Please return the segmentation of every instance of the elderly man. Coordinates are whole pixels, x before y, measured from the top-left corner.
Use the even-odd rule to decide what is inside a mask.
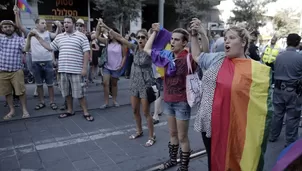
[[[26,104],[26,99],[24,78],[24,74],[22,68],[22,55],[24,50],[25,42],[24,38],[17,34],[15,24],[11,21],[5,20],[0,23],[1,29],[3,33],[0,38],[0,96],[5,96],[7,102],[10,109],[9,113],[2,119],[6,120],[11,119],[15,114],[15,108],[14,110],[12,91],[14,90],[16,95],[19,96],[22,107],[23,114],[22,118],[26,118],[30,116],[27,109]]]

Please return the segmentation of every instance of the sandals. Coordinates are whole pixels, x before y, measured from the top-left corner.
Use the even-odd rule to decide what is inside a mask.
[[[109,108],[109,105],[107,104],[105,104],[101,106],[100,105],[100,109],[105,109]]]
[[[86,115],[84,113],[83,117],[88,121],[93,122],[94,120],[94,119],[90,114]]]
[[[150,147],[154,145],[156,141],[156,136],[152,137],[154,138],[148,138],[150,139],[146,142],[145,147]]]
[[[29,118],[30,117],[29,113],[26,113],[22,115],[22,118]]]
[[[61,118],[66,118],[72,116],[76,115],[74,114],[76,113],[71,113],[65,112],[67,113],[64,113],[58,116],[60,117],[57,118],[63,119]]]
[[[4,119],[2,120],[8,120],[14,117],[16,115],[14,114],[8,114],[2,118]]]
[[[155,125],[159,123],[161,121],[154,119],[153,120],[153,124]]]
[[[55,104],[57,103],[51,103],[50,106],[52,110],[57,110],[58,108],[59,107]]]
[[[40,103],[36,105],[35,110],[39,110],[45,108],[46,107],[45,103]]]
[[[142,137],[143,136],[143,132],[137,132],[137,133],[130,136],[129,137],[130,140],[136,139]]]

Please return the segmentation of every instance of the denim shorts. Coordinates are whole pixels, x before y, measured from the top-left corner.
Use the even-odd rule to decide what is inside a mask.
[[[33,61],[32,64],[32,69],[35,80],[37,86],[39,86],[43,85],[43,81],[45,80],[45,82],[47,85],[48,86],[53,86],[54,78],[54,74],[53,65],[52,61]]]
[[[116,70],[110,70],[104,67],[103,70],[103,74],[105,75],[109,75],[114,78],[119,78],[120,76],[120,71]]]
[[[187,102],[165,102],[164,104],[164,108],[163,113],[169,115],[167,116],[172,116],[176,118],[178,120],[189,120],[191,115],[191,108],[188,104]]]

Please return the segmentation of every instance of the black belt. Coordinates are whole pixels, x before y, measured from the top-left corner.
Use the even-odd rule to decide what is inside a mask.
[[[291,82],[280,80],[275,80],[275,88],[283,90],[286,88],[293,88],[295,89],[299,87],[299,83],[298,79],[297,81],[291,81]]]

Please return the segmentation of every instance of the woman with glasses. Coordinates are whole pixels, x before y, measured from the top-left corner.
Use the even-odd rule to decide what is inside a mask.
[[[102,27],[108,30],[110,30],[109,33],[113,38],[119,41],[124,45],[125,45],[130,49],[134,51],[133,63],[130,76],[131,84],[130,82],[131,102],[136,122],[136,130],[137,132],[129,137],[131,139],[135,139],[143,136],[142,122],[140,112],[140,103],[142,103],[143,112],[146,118],[149,131],[149,136],[148,140],[145,145],[146,147],[150,147],[156,142],[155,137],[154,130],[153,121],[152,117],[150,113],[150,105],[147,99],[147,94],[146,90],[154,80],[152,69],[152,62],[151,58],[148,54],[143,51],[145,45],[148,39],[148,34],[146,30],[139,30],[136,35],[136,40],[137,38],[138,45],[131,43],[127,40],[121,35],[107,26],[103,23],[102,19],[99,19],[98,28]]]

